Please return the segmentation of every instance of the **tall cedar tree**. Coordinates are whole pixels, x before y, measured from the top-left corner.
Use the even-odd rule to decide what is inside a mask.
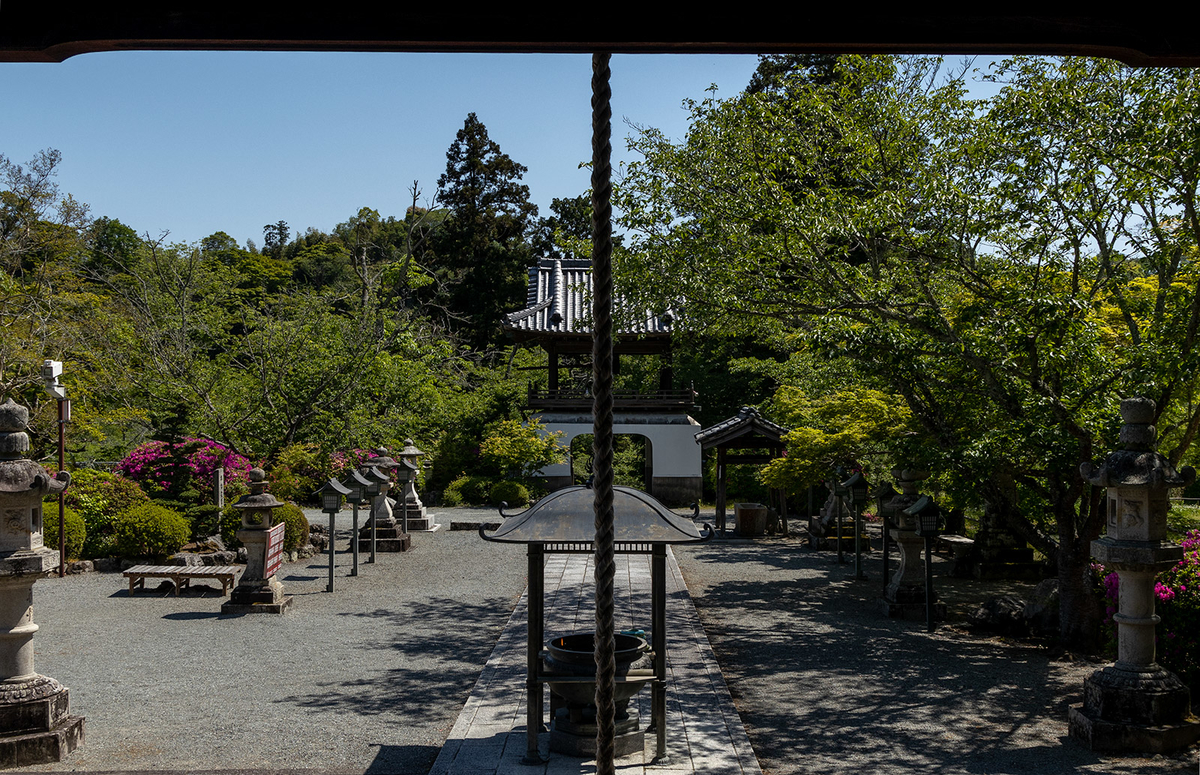
[[[436,256],[433,268],[438,280],[437,293],[451,323],[472,346],[484,350],[501,342],[503,316],[524,306],[527,271],[532,252],[527,235],[537,215],[537,207],[529,201],[529,188],[520,182],[527,168],[502,153],[498,144],[489,139],[485,125],[471,112],[448,151],[446,172],[439,178],[437,202],[450,212],[435,245]]]

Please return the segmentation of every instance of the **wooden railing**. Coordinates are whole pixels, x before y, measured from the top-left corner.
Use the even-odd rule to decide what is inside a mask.
[[[614,393],[614,409],[659,409],[680,408],[689,409],[695,406],[698,395],[695,391],[688,389],[682,390],[666,390],[650,392],[626,392],[618,391]],[[544,390],[530,386],[528,393],[528,407],[534,409],[591,409],[593,398],[589,391],[576,389]]]

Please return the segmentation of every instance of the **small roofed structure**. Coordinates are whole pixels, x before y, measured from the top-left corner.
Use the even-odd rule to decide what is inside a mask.
[[[538,736],[544,717],[542,684],[550,684],[553,693],[556,681],[578,682],[578,677],[557,675],[541,659],[544,642],[544,569],[546,553],[593,554],[596,531],[593,508],[595,493],[588,487],[574,486],[554,491],[523,512],[509,515],[500,510],[506,521],[490,535],[483,526],[478,532],[484,540],[527,545],[528,577],[527,708],[527,763],[539,763]],[[652,686],[651,711],[653,728],[657,732],[656,759],[666,761],[666,545],[699,542],[713,535],[707,524],[702,536],[693,519],[700,512],[697,505],[691,518],[675,514],[648,493],[618,485],[612,489],[616,554],[651,554],[651,628],[652,676],[641,676],[641,682],[649,680]],[[626,744],[641,746],[640,730],[619,737],[628,737]],[[617,683],[637,683],[638,678],[629,676],[617,678]]]
[[[727,465],[732,464],[764,464],[783,455],[786,447],[783,437],[789,432],[788,428],[763,418],[755,408],[743,405],[736,416],[722,421],[695,434],[695,439],[704,451],[715,447],[717,451],[716,512],[717,529],[724,535],[726,524],[726,513]],[[787,525],[786,500],[782,489],[771,488],[772,508],[777,504],[782,530],[786,535]],[[729,450],[737,450],[739,454],[730,455]]]

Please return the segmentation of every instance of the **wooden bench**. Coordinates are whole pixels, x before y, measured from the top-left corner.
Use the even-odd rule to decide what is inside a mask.
[[[191,579],[214,579],[222,582],[222,595],[228,595],[230,590],[242,568],[235,566],[161,566],[139,565],[130,568],[122,573],[129,581],[129,592],[131,596],[137,587],[145,588],[145,579],[150,578],[166,578],[173,582],[177,596],[181,588],[189,587]]]

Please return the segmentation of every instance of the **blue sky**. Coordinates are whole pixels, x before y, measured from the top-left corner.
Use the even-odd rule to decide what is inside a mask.
[[[194,242],[218,230],[261,244],[262,225],[283,219],[297,232],[311,226],[326,231],[367,205],[386,215],[403,215],[412,181],[420,181],[423,203],[434,195],[447,150],[468,112],[475,112],[505,153],[530,169],[524,179],[544,216],[553,198],[576,196],[588,188],[588,172],[577,167],[590,157],[590,57],[585,55],[367,54],[218,52],[125,52],[82,55],[58,64],[0,64],[0,154],[20,164],[45,147],[63,152],[58,185],[91,207],[92,216],[116,217],[140,233],[169,233],[168,241]],[[757,57],[728,55],[620,55],[613,58],[614,150],[624,157],[624,138],[632,132],[622,121],[656,127],[678,139],[686,129],[685,98],[701,98],[712,83],[727,97],[743,89],[756,65]]]

